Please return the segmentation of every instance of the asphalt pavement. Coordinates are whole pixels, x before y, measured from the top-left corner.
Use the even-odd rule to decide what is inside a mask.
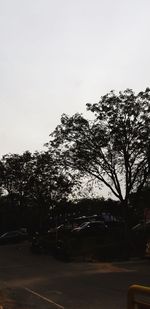
[[[96,263],[76,261],[68,263],[62,261],[56,260],[49,255],[35,255],[30,252],[28,242],[23,244],[0,246],[0,304],[5,309],[61,309],[65,308],[72,309],[126,309],[127,297],[127,289],[132,284],[138,284],[150,286],[150,260],[133,260],[125,262],[103,263],[94,262]]]

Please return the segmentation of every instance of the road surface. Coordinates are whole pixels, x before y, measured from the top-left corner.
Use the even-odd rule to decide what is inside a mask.
[[[0,304],[5,309],[64,309],[126,309],[127,294],[127,290],[130,285],[135,283],[150,286],[150,260],[134,260],[126,262],[104,263],[97,263],[83,262],[79,261],[68,263],[56,260],[48,255],[33,255],[29,249],[29,243],[23,244],[0,246]]]

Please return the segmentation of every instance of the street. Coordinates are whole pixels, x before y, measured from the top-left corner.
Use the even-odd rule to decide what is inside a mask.
[[[0,304],[5,309],[28,309],[32,308],[43,309],[61,309],[65,308],[72,309],[126,309],[127,293],[128,287],[132,284],[150,285],[150,260],[133,260],[125,262],[103,263],[95,263],[76,261],[77,262],[66,263],[55,259],[48,255],[35,255],[30,252],[28,242],[23,244],[0,246]]]

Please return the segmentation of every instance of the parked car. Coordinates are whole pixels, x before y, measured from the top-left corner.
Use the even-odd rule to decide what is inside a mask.
[[[96,257],[100,259],[111,259],[115,257],[127,257],[129,253],[128,247],[125,236],[125,232],[124,225],[118,222],[111,223],[111,225],[107,225],[102,221],[89,221],[80,225],[79,227],[75,228],[70,232],[69,237],[63,239],[59,241],[57,249],[60,256],[64,256],[66,258],[78,256],[91,256]]]
[[[0,236],[0,245],[6,244],[10,244],[24,241],[28,239],[28,234],[25,232],[18,230],[14,230],[16,231],[10,231],[5,233]]]

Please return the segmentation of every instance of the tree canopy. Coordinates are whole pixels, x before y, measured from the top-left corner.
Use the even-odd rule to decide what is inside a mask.
[[[43,152],[36,152],[33,154],[27,151],[21,155],[15,154],[9,154],[4,156],[0,162],[0,167],[1,171],[0,176],[0,180],[1,186],[7,190],[8,194],[12,195],[17,194],[20,204],[28,204],[47,205],[47,207],[54,205],[61,200],[67,198],[71,191],[75,181],[72,175],[66,172],[61,166],[57,160],[56,154],[49,151]]]
[[[53,147],[59,156],[59,160],[64,163],[65,168],[80,171],[81,175],[87,175],[95,178],[101,183],[107,186],[118,200],[127,205],[131,192],[140,192],[148,179],[149,174],[148,161],[148,153],[150,142],[150,90],[148,87],[145,91],[140,92],[136,95],[132,90],[127,89],[117,95],[113,91],[101,97],[100,102],[93,104],[87,103],[87,110],[92,113],[92,120],[88,120],[82,115],[78,113],[70,117],[65,114],[62,115],[61,122],[50,136],[49,148]]]

